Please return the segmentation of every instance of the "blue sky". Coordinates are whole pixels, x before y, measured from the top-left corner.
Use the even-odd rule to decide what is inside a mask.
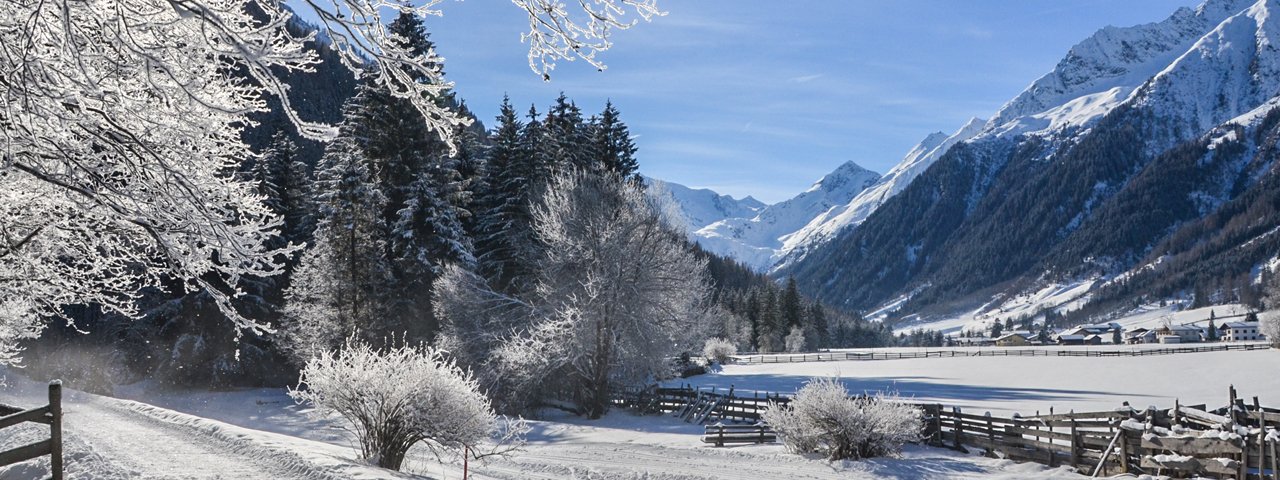
[[[1162,20],[1179,7],[1198,4],[1196,0],[799,0],[767,2],[756,0],[660,0],[660,6],[669,14],[615,35],[615,47],[602,56],[609,69],[601,74],[584,62],[561,63],[547,84],[527,68],[527,49],[518,39],[526,24],[522,11],[503,0],[472,0],[443,3],[444,17],[427,21],[445,63],[446,73],[474,111],[490,124],[505,92],[522,112],[535,102],[542,112],[561,90],[588,113],[600,111],[606,99],[612,99],[637,138],[643,174],[741,197],[749,194],[769,203],[789,198],[848,159],[882,174],[931,131],[953,132],[972,116],[986,118],[1035,79],[1052,69],[1071,46],[1106,25],[1125,26]]]

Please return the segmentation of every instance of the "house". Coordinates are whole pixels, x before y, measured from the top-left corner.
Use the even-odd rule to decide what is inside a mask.
[[[1258,322],[1228,322],[1219,327],[1220,337],[1223,341],[1232,342],[1266,340],[1265,335],[1261,334]]]
[[[1123,326],[1113,322],[1106,324],[1081,325],[1070,329],[1062,333],[1066,335],[1079,335],[1084,337],[1097,336],[1102,343],[1112,343],[1116,336],[1116,332],[1123,332]]]
[[[1100,345],[1104,343],[1102,335],[1095,334],[1093,335],[1089,335],[1084,338],[1084,345]],[[1109,339],[1112,337],[1108,334],[1107,337]]]
[[[1003,347],[1020,346],[1028,346],[1031,344],[1028,332],[1012,332],[995,339],[995,345]]]
[[[1137,328],[1125,332],[1124,337],[1125,344],[1151,344],[1159,342],[1156,331],[1144,328]]]
[[[1056,340],[1059,345],[1085,345],[1085,335],[1077,334],[1060,334],[1056,336]]]
[[[1159,343],[1194,343],[1203,341],[1204,337],[1204,332],[1202,328],[1192,325],[1166,325],[1156,330],[1157,337],[1159,338]],[[1164,337],[1178,337],[1177,340],[1167,339]]]

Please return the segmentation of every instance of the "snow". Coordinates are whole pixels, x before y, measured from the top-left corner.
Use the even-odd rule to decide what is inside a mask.
[[[1051,283],[1035,291],[1008,297],[998,295],[990,301],[974,309],[955,314],[924,318],[913,317],[908,321],[894,326],[895,333],[906,332],[918,328],[937,330],[947,334],[963,331],[988,331],[993,322],[1019,318],[1024,316],[1033,317],[1047,309],[1064,310],[1079,308],[1088,298],[1089,291],[1100,281],[1097,277],[1067,283]],[[894,299],[890,304],[876,311],[881,311],[893,304],[899,304],[902,299]],[[869,318],[876,319],[875,311]]]
[[[759,271],[765,271],[787,253],[787,238],[815,218],[849,202],[880,179],[880,174],[864,169],[853,162],[847,162],[813,184],[809,189],[790,199],[763,208],[754,216],[731,217],[713,223],[693,232],[699,243],[709,251],[734,258]]]
[[[800,229],[783,237],[783,258],[774,266],[774,270],[797,260],[814,247],[834,238],[845,229],[858,226],[886,201],[902,191],[917,177],[931,166],[956,144],[969,140],[981,132],[986,120],[973,118],[950,136],[940,131],[931,134],[910,150],[902,160],[874,184],[861,192],[845,205],[832,208],[815,217]]]
[[[664,198],[674,202],[680,212],[686,230],[691,233],[718,221],[730,218],[752,218],[768,205],[749,196],[740,200],[727,195],[721,195],[709,189],[695,189],[679,184],[645,176],[644,180],[648,188],[646,193],[652,196]]]
[[[959,407],[974,413],[990,412],[996,415],[1047,413],[1052,406],[1057,412],[1114,410],[1127,401],[1132,405],[1172,406],[1177,400],[1184,404],[1224,405],[1228,399],[1228,385],[1236,385],[1243,395],[1280,400],[1280,378],[1272,371],[1280,359],[1280,351],[1268,350],[1193,353],[1134,357],[967,357],[768,364],[726,365],[721,371],[683,380],[699,386],[733,388],[738,392],[764,391],[791,393],[812,377],[839,376],[851,392],[893,391],[919,402],[935,402]],[[1130,347],[1029,347],[1080,351],[1134,348]]]
[[[393,472],[368,466],[353,458],[358,448],[335,420],[314,419],[289,399],[284,389],[256,389],[223,391],[153,392],[142,385],[121,388],[123,394],[146,402],[116,399],[68,391],[66,426],[70,478],[237,478],[462,479],[461,460],[447,457],[441,462],[424,449],[414,448],[407,459],[405,472]],[[900,458],[830,463],[820,459],[787,453],[781,444],[718,448],[706,446],[699,441],[703,428],[669,416],[644,416],[618,410],[595,422],[555,412],[530,423],[529,445],[512,457],[471,461],[470,479],[568,479],[593,478],[665,480],[690,479],[867,479],[890,478],[958,479],[1083,478],[1062,467],[1056,469],[913,445],[906,446]],[[0,402],[38,405],[44,387],[25,381],[14,381],[0,392]],[[0,480],[26,480],[48,475],[35,461],[0,469]],[[27,437],[0,437],[0,449]]]

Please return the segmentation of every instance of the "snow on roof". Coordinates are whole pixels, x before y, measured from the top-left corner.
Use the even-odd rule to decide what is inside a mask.
[[[1008,339],[1014,337],[1020,337],[1024,339],[1028,339],[1031,335],[1027,332],[1011,332],[1013,333],[1006,334],[1002,336],[995,339],[997,341]]]
[[[1258,322],[1229,322],[1221,325],[1220,328],[1231,329],[1247,329],[1258,328],[1259,326]]]
[[[1065,334],[1063,335],[1058,335],[1058,340],[1083,340],[1086,338],[1084,335],[1074,334]]]

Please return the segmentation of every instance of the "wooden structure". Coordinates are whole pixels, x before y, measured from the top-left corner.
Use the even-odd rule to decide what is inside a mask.
[[[48,404],[41,407],[26,409],[0,404],[0,430],[9,427],[28,422],[50,425],[50,439],[0,452],[0,466],[10,465],[47,455],[51,456],[50,465],[53,480],[63,480],[62,431],[62,415],[61,400],[62,392],[60,380],[54,380],[48,384]]]
[[[962,450],[978,449],[991,456],[1052,466],[1069,466],[1086,475],[1153,474],[1181,477],[1208,477],[1259,480],[1280,480],[1280,409],[1263,408],[1256,397],[1249,404],[1238,398],[1232,387],[1228,407],[1208,411],[1204,405],[1191,406],[1176,404],[1170,409],[1135,410],[1126,405],[1111,411],[1054,413],[1006,417],[966,412],[959,408],[933,404],[914,404],[923,412],[921,441],[931,445]],[[776,433],[761,421],[761,414],[770,403],[786,405],[791,399],[782,394],[753,392],[750,396],[726,389],[683,387],[675,388],[650,388],[644,391],[651,397],[641,403],[652,406],[652,411],[671,414],[692,423],[716,422],[705,426],[702,442],[716,446],[750,443],[776,443]]]
[[[776,435],[770,426],[761,422],[753,424],[739,425],[719,423],[705,426],[702,442],[721,447],[732,444],[754,444],[773,443],[777,441]]]
[[[820,362],[831,361],[864,361],[929,358],[974,357],[1003,357],[1007,356],[1030,357],[1131,357],[1208,352],[1265,350],[1270,348],[1269,344],[1257,343],[1255,344],[1229,344],[1182,346],[1174,346],[1158,348],[1108,349],[1103,350],[1081,349],[1053,349],[1031,348],[1013,349],[967,348],[897,352],[826,352],[802,354],[762,354],[740,355],[734,357],[734,363],[743,364]]]

